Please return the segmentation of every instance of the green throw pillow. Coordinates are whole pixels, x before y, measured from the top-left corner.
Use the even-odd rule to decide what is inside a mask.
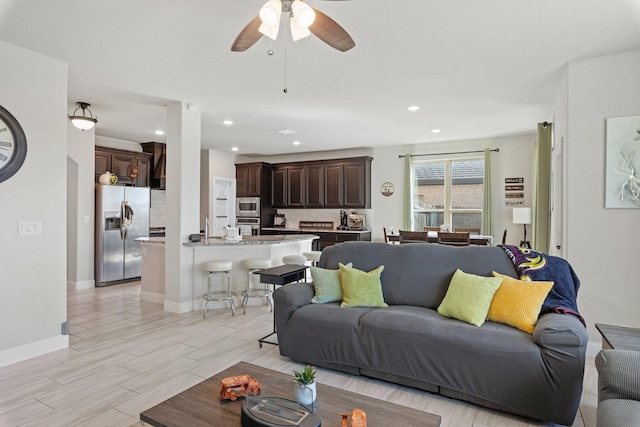
[[[339,270],[343,295],[341,307],[353,307],[357,306],[370,307],[389,307],[384,301],[380,277],[385,266],[381,266],[369,272],[365,272],[339,263]]]
[[[330,270],[312,266],[310,269],[315,291],[315,295],[310,302],[314,303],[325,303],[342,301],[343,296],[339,270]],[[353,263],[348,263],[347,266],[351,267]]]
[[[485,321],[494,295],[502,282],[502,278],[492,277],[486,277],[465,273],[459,269],[454,273],[445,296],[437,311],[443,316],[457,319],[480,327]]]

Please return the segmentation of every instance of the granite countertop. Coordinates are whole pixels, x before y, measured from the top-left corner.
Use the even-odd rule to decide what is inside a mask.
[[[298,228],[293,228],[271,227],[264,227],[260,230],[274,231],[297,232],[323,233],[370,233],[372,230],[364,230],[360,231],[356,230],[346,230],[330,229],[332,230],[324,229],[310,229],[306,228],[302,230]]]
[[[284,243],[291,242],[317,239],[318,236],[311,234],[295,234],[293,235],[269,235],[247,236],[242,236],[242,239],[238,241],[229,241],[221,237],[209,237],[208,242],[203,242],[205,241],[183,243],[184,246],[195,247],[218,246],[256,245],[263,245]]]

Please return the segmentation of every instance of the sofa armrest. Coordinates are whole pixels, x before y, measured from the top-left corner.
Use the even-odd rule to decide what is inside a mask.
[[[598,373],[598,402],[610,399],[627,399],[640,401],[640,352],[629,350],[603,349],[596,355],[595,362]]]
[[[533,331],[533,341],[542,348],[559,352],[575,357],[580,354],[584,362],[588,340],[588,334],[586,329],[578,318],[571,315],[555,313],[547,313],[540,316]]]
[[[296,282],[280,287],[273,292],[274,311],[276,330],[284,330],[285,327],[292,313],[300,307],[311,303],[311,300],[315,294],[314,288],[312,283],[302,282]]]

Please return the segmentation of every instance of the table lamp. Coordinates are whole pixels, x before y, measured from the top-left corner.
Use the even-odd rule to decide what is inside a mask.
[[[524,239],[520,242],[520,246],[531,249],[530,243],[527,239],[526,230],[526,225],[531,224],[532,216],[532,211],[530,207],[523,207],[519,208],[513,208],[513,224],[524,224]]]

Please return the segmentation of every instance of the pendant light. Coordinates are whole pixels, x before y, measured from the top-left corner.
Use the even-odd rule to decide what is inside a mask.
[[[82,131],[92,129],[98,121],[97,117],[93,117],[91,110],[89,109],[90,105],[89,103],[81,102],[77,102],[77,107],[69,118],[74,126]],[[82,108],[82,115],[76,115],[77,110]],[[85,115],[88,110],[89,116]]]

